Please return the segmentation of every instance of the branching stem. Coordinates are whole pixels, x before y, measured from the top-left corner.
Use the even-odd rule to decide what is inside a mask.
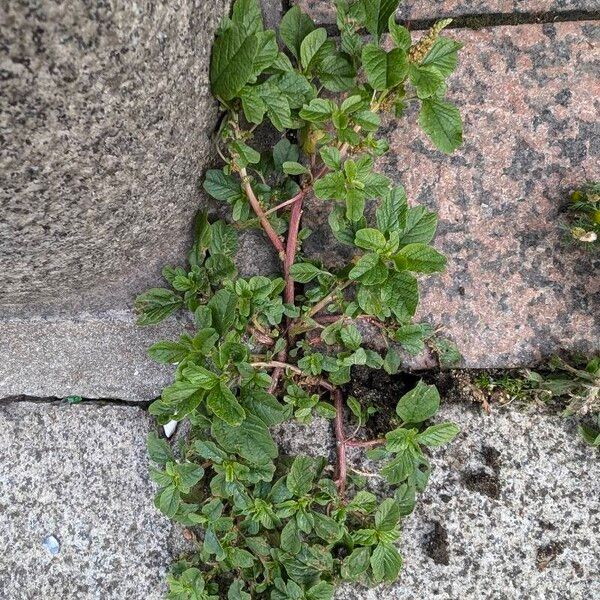
[[[347,474],[346,445],[343,422],[343,413],[344,403],[342,393],[337,387],[332,393],[336,415],[334,421],[334,429],[336,441],[337,462],[336,467],[336,484],[340,497],[343,501],[345,495]]]
[[[285,250],[282,240],[272,226],[267,217],[257,197],[252,189],[246,169],[244,168],[239,170],[243,188],[254,211],[271,242],[277,251],[281,260],[284,260]]]

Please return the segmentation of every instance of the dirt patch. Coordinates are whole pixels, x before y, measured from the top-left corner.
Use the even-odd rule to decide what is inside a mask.
[[[552,561],[562,553],[564,549],[564,545],[558,542],[552,542],[544,546],[538,548],[536,554],[536,566],[539,572],[546,569]]]
[[[434,522],[433,531],[427,537],[425,545],[425,552],[437,565],[448,565],[450,561],[449,547],[448,542],[448,537],[446,529],[438,522]]]
[[[363,408],[371,406],[377,410],[370,418],[365,427],[366,433],[369,438],[376,438],[383,435],[400,424],[400,420],[396,414],[395,409],[400,397],[414,387],[420,378],[412,373],[403,373],[396,375],[388,375],[384,371],[361,367],[353,369],[353,377],[350,383],[346,386],[345,396],[352,395],[357,399]]]
[[[494,473],[491,473],[484,469],[478,469],[480,470],[468,471],[462,475],[463,482],[466,488],[470,490],[487,496],[493,499],[498,499],[500,496],[500,484],[498,476]]]

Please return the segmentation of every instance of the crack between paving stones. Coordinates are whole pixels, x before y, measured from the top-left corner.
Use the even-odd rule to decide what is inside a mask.
[[[572,10],[561,12],[533,12],[511,13],[485,13],[455,16],[447,29],[471,29],[475,30],[487,27],[512,26],[531,24],[537,25],[563,22],[590,21],[600,20],[600,10]],[[444,16],[431,19],[399,20],[398,22],[405,25],[413,31],[427,30]],[[339,32],[335,24],[326,23],[316,25],[325,28],[330,36],[337,36]],[[283,0],[284,8],[287,0]]]
[[[70,405],[74,407],[84,404],[88,405],[92,404],[100,408],[107,406],[130,407],[138,408],[143,411],[147,411],[149,406],[154,401],[136,401],[107,398],[84,398],[79,402],[70,404],[64,398],[54,397],[40,397],[22,395],[18,396],[11,396],[0,398],[0,407],[23,402],[38,404],[61,405]]]

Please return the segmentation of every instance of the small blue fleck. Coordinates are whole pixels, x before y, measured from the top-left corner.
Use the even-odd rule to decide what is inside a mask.
[[[51,554],[55,556],[59,554],[60,550],[60,544],[57,538],[52,535],[49,535],[44,538],[43,543],[44,548],[48,550]]]

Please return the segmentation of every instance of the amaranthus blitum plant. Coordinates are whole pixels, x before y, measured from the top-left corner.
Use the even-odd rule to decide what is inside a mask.
[[[149,351],[154,360],[176,365],[175,380],[149,409],[161,423],[186,420],[190,434],[175,453],[168,442],[152,435],[149,440],[153,479],[160,487],[155,504],[168,516],[190,528],[199,540],[197,552],[175,566],[169,580],[169,599],[331,599],[336,581],[347,580],[371,584],[395,581],[403,564],[397,548],[401,519],[413,510],[416,493],[424,489],[431,469],[426,450],[452,441],[459,429],[452,423],[429,424],[441,400],[435,387],[422,382],[398,400],[393,429],[378,439],[364,439],[363,429],[371,413],[355,398],[343,398],[355,364],[396,373],[402,364],[398,346],[418,354],[435,333],[429,325],[411,322],[418,304],[417,274],[444,270],[446,259],[430,245],[438,222],[435,214],[420,206],[409,206],[403,189],[373,169],[377,158],[387,151],[388,143],[377,136],[383,112],[401,116],[408,105],[417,104],[421,128],[439,150],[451,153],[461,142],[462,128],[458,110],[444,98],[447,77],[454,71],[460,44],[439,34],[449,21],[440,22],[415,44],[408,30],[393,20],[397,2],[364,1],[338,4],[339,39],[331,38],[295,6],[284,15],[278,31],[264,30],[258,0],[237,0],[215,36],[209,81],[223,113],[216,143],[224,167],[207,171],[203,189],[216,200],[230,205],[233,225],[199,214],[188,269],[166,267],[163,273],[170,287],[142,293],[136,303],[142,325],[155,324],[181,308],[193,312],[197,332],[155,344]],[[306,424],[315,414],[332,420],[336,444],[335,464],[329,466],[327,457],[281,456],[269,428],[293,418]],[[301,243],[308,233],[301,225],[304,202],[312,197],[330,208],[329,223],[337,241],[352,246],[355,256],[339,270],[303,256]],[[281,261],[280,275],[238,278],[234,261],[239,227],[261,227]],[[380,499],[348,478],[347,448],[363,448],[380,466],[379,474],[387,483],[388,497]],[[255,129],[266,121],[282,135],[271,151],[259,153],[253,140]],[[360,327],[364,321],[376,326],[389,347],[383,355],[364,345]]]

